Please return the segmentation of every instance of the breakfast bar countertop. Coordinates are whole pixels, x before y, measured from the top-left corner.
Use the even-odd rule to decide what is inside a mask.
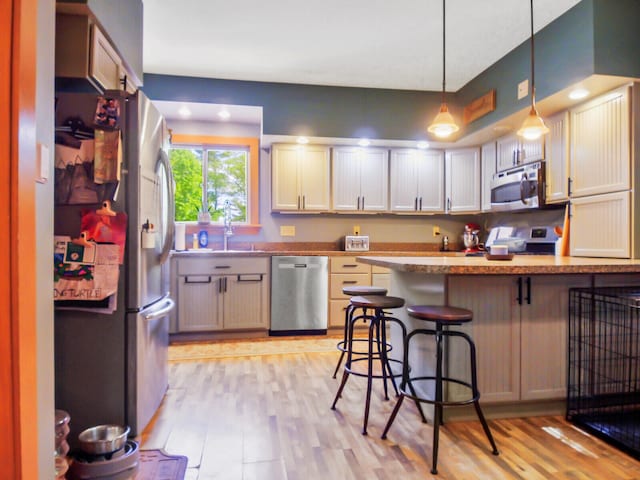
[[[397,271],[430,274],[486,275],[555,274],[586,274],[609,273],[640,273],[640,260],[607,258],[568,257],[548,255],[515,255],[512,260],[490,260],[484,257],[472,256],[435,256],[421,257],[399,256],[358,256],[357,261],[364,263],[389,268]]]

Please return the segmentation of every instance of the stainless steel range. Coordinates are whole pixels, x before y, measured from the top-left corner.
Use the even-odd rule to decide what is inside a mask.
[[[492,228],[485,243],[487,248],[493,245],[507,245],[510,253],[527,254],[541,254],[554,255],[556,242],[559,238],[555,231],[553,226],[501,226]]]

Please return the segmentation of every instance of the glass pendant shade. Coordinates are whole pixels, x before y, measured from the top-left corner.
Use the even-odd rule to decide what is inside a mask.
[[[538,113],[534,106],[532,106],[520,129],[518,130],[517,134],[528,140],[535,140],[548,133],[549,133],[549,128],[545,124],[543,120]]]
[[[459,128],[454,121],[453,117],[449,111],[446,103],[442,103],[439,112],[432,123],[428,128],[428,132],[432,133],[439,138],[445,138],[459,130]]]

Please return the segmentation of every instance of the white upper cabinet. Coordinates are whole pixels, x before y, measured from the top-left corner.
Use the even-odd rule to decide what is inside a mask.
[[[497,153],[496,142],[489,142],[481,147],[481,166],[482,170],[481,177],[481,209],[483,212],[491,210],[491,183],[493,175],[496,173],[496,155]]]
[[[545,159],[544,137],[532,141],[520,139],[516,134],[511,134],[506,136],[502,137],[497,140],[497,171],[501,171],[523,164]]]
[[[373,212],[382,212],[388,210],[388,149],[353,147],[334,147],[332,159],[333,181],[333,199],[332,206],[334,211]]]
[[[475,212],[480,211],[480,157],[478,148],[463,149],[447,151],[445,156],[446,160],[445,171],[446,199],[446,209],[447,213],[452,213]]]
[[[626,190],[630,188],[630,132],[629,87],[625,86],[579,106],[571,110],[571,154],[570,159],[571,197],[577,197]]]
[[[444,153],[441,151],[410,149],[391,150],[390,167],[390,195],[391,211],[398,212],[416,212],[439,213],[444,212]]]
[[[273,144],[272,149],[272,211],[329,211],[330,186],[329,175],[329,147],[313,145],[305,145]]]
[[[550,131],[547,136],[546,145],[546,157],[545,161],[546,173],[546,186],[545,199],[547,203],[566,202],[569,197],[568,182],[569,184],[569,116],[568,112],[563,112],[546,119],[546,123]]]

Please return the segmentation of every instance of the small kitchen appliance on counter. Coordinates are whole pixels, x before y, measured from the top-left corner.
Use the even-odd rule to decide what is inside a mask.
[[[480,250],[479,245],[480,244],[479,239],[480,226],[473,223],[469,223],[464,226],[463,240],[465,248],[464,252],[467,254],[477,253]]]
[[[357,235],[346,235],[344,238],[344,250],[347,251],[356,251],[354,252],[369,251],[369,236]]]
[[[542,254],[553,255],[555,252],[555,245],[558,238],[553,226],[498,226],[491,229],[485,244],[488,249],[493,245],[507,245],[509,253],[526,254]]]

